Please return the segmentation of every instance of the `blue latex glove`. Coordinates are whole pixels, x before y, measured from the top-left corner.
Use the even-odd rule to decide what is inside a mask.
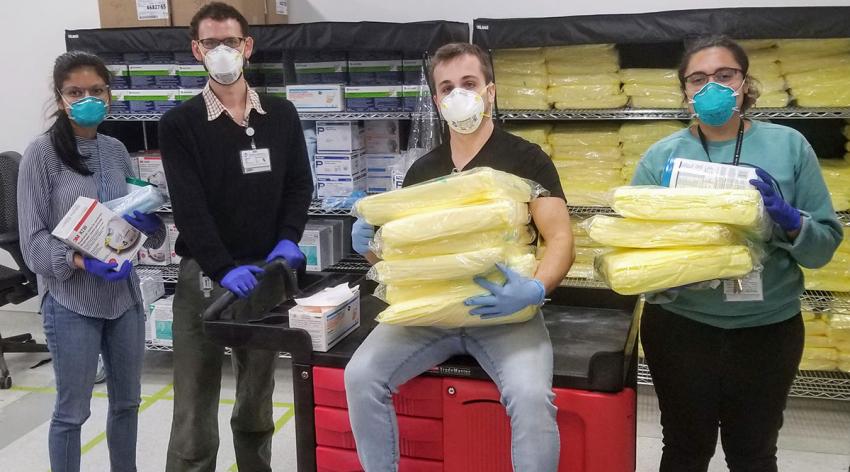
[[[106,263],[84,255],[83,261],[85,270],[90,273],[108,281],[117,281],[126,280],[130,275],[132,271],[132,265],[129,261],[125,261],[117,271],[118,264],[115,262]]]
[[[792,232],[800,229],[802,224],[800,211],[793,207],[780,196],[776,192],[771,184],[775,179],[768,173],[762,169],[757,168],[756,173],[760,179],[750,180],[750,184],[754,186],[761,194],[765,205],[765,209],[777,225],[787,232]]]
[[[297,244],[289,240],[284,239],[280,241],[270,253],[266,259],[266,262],[270,262],[277,258],[283,258],[291,269],[297,269],[304,265],[306,261],[306,257],[301,251]]]
[[[248,297],[258,284],[258,281],[254,274],[258,274],[263,272],[262,268],[252,265],[243,265],[230,270],[222,279],[220,285],[232,292],[240,298],[244,298]]]
[[[133,216],[128,215],[124,215],[123,218],[134,227],[146,235],[154,234],[159,229],[162,224],[162,222],[158,215],[151,213],[150,214],[134,211]]]
[[[352,226],[352,246],[355,251],[360,254],[363,255],[370,251],[369,244],[374,238],[375,231],[373,226],[368,224],[364,219],[358,218]]]
[[[491,295],[478,296],[470,298],[465,301],[466,306],[480,306],[471,310],[470,315],[481,315],[481,319],[487,319],[510,315],[519,311],[531,305],[542,305],[545,295],[545,288],[542,282],[536,279],[525,277],[508,268],[502,264],[497,264],[498,269],[504,274],[507,282],[503,285],[494,283],[482,277],[475,277],[475,282],[482,287],[490,291]]]

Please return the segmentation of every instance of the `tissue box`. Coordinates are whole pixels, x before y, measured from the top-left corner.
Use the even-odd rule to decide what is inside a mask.
[[[297,305],[289,310],[289,326],[306,330],[310,334],[314,351],[325,352],[329,350],[346,336],[358,328],[360,324],[360,297],[359,290],[356,290],[353,296],[345,302],[335,307],[308,307]]]
[[[325,269],[334,263],[333,258],[334,253],[332,227],[326,226],[313,226],[311,227],[305,227],[302,237],[298,244],[299,248],[304,254],[306,258],[306,270],[317,272]]]
[[[184,64],[177,66],[177,72],[179,87],[183,89],[203,89],[209,77],[205,67],[202,65],[193,64],[189,65]]]
[[[295,106],[297,110],[307,112],[326,112],[345,111],[343,85],[288,85],[286,88],[287,99]]]
[[[158,151],[148,151],[139,155],[137,159],[139,167],[139,178],[156,186],[165,194],[168,199],[168,190],[166,178],[162,162],[161,157]]]
[[[126,261],[133,261],[147,238],[144,234],[137,230],[121,217],[102,204],[93,199],[80,196],[75,202],[56,227],[51,234],[82,253],[104,262],[115,262],[120,266]]]
[[[364,145],[364,130],[359,122],[345,121],[334,122],[328,121],[317,121],[316,126],[317,153],[349,153],[362,150]]]
[[[173,320],[173,296],[153,302],[150,306],[150,317],[151,338],[155,344],[166,346],[173,346],[173,334],[172,330]]]
[[[315,167],[317,176],[342,176],[353,177],[366,171],[366,159],[359,153],[341,153],[337,154],[315,154]]]
[[[354,177],[324,176],[317,176],[317,194],[319,198],[334,197],[346,197],[359,190],[366,191],[366,171]]]

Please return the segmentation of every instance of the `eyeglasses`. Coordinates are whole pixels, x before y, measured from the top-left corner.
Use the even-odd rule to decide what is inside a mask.
[[[62,95],[68,99],[75,100],[80,99],[86,96],[91,96],[105,99],[109,94],[110,89],[108,85],[97,85],[87,89],[74,86],[69,86],[64,88],[60,91]]]
[[[245,38],[239,37],[229,37],[221,40],[214,38],[209,38],[198,40],[197,42],[202,45],[205,49],[210,50],[214,49],[221,44],[234,49],[238,49],[241,45]]]
[[[729,85],[739,78],[743,76],[743,71],[736,68],[721,68],[716,70],[713,74],[708,74],[701,72],[696,72],[684,78],[686,85],[691,88],[699,88],[703,86],[708,82],[710,78],[719,83],[725,85]]]

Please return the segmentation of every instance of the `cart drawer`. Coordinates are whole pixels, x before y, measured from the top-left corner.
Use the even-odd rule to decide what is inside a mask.
[[[316,454],[317,472],[363,472],[363,468],[360,464],[355,451],[320,446],[316,448]],[[402,457],[399,462],[399,472],[443,472],[443,466],[442,462]]]

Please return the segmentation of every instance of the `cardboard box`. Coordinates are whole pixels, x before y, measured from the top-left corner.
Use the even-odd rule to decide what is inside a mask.
[[[297,305],[289,310],[289,321],[290,327],[304,329],[310,334],[314,351],[326,352],[349,334],[358,328],[360,324],[360,295],[358,290],[352,298],[339,306],[326,308],[317,311],[312,307],[305,307]]]
[[[295,106],[297,110],[307,112],[327,112],[344,111],[344,87],[341,85],[286,85],[287,98]]]
[[[344,84],[348,82],[348,63],[346,54],[343,52],[331,52],[315,51],[313,52],[304,52],[296,54],[294,61],[294,70],[297,82],[303,84]]]
[[[246,19],[250,25],[260,25],[265,24],[266,18],[266,0],[219,0],[236,8]],[[189,26],[191,19],[200,8],[204,5],[211,2],[213,0],[171,0],[172,14],[172,22],[173,26]]]
[[[104,262],[115,262],[120,266],[126,261],[132,262],[147,238],[144,234],[137,230],[119,215],[113,212],[109,208],[93,199],[80,196],[55,228],[51,234],[85,255],[92,257]]]
[[[330,226],[332,230],[334,245],[334,260],[333,264],[335,264],[348,254],[350,253],[350,238],[346,237],[345,232],[345,224],[343,220],[339,219],[314,219],[312,218],[308,220],[308,225],[319,225]]]
[[[287,24],[289,15],[288,8],[288,0],[267,0],[266,5],[266,24],[272,25],[277,24]]]
[[[381,86],[360,86],[356,87],[350,86],[345,87],[345,94],[346,108],[353,111],[369,111],[384,112],[399,111],[402,109],[402,86],[392,86],[385,85]]]
[[[359,153],[334,153],[330,154],[315,154],[315,171],[317,176],[343,176],[352,177],[361,174],[366,171],[366,159]]]
[[[111,89],[111,100],[109,112],[111,114],[130,114],[130,108],[129,103],[126,99],[126,94],[127,90],[119,90]]]
[[[110,90],[125,90],[130,88],[130,83],[128,66],[123,64],[112,64],[106,66],[110,73]]]
[[[371,85],[401,85],[403,76],[402,73],[402,60],[400,55],[396,55],[389,53],[351,53],[348,63],[348,68],[350,84],[366,86]]]
[[[159,151],[149,151],[138,156],[139,172],[139,178],[156,186],[168,197],[168,187],[164,169]]]
[[[197,95],[201,94],[203,90],[201,87],[197,89],[180,89],[175,99],[180,102],[186,101],[192,98]]]
[[[163,113],[175,107],[180,103],[177,99],[180,90],[163,90],[155,89],[153,90],[126,90],[124,94],[124,98],[131,113],[139,114],[152,113]]]
[[[335,197],[345,197],[349,196],[356,191],[366,191],[366,173],[364,172],[356,177],[321,176],[317,176],[317,192],[318,198]]]
[[[359,122],[345,121],[316,121],[317,153],[350,153],[362,150],[364,146],[364,131]]]
[[[367,136],[365,142],[365,152],[372,154],[393,153],[399,153],[401,149],[400,139],[394,137],[380,136]]]
[[[331,226],[327,226],[313,225],[305,227],[301,240],[298,243],[299,248],[306,258],[306,270],[309,271],[319,272],[334,264],[334,237]]]
[[[398,120],[364,120],[365,140],[365,153],[373,154],[399,153],[401,149],[401,139],[400,126]]]
[[[265,93],[268,95],[286,99],[287,97],[287,92],[286,87],[266,87]]]
[[[424,63],[421,57],[417,59],[405,58],[402,63],[403,81],[404,85],[420,85],[424,71]]]
[[[203,89],[207,82],[209,76],[208,73],[203,65],[193,64],[179,64],[176,72],[178,79],[179,87],[182,89]]]
[[[364,154],[364,158],[366,159],[367,173],[367,178],[384,177],[391,177],[392,168],[401,162],[401,154],[395,153],[389,153],[385,154]]]
[[[430,100],[431,98],[430,92],[427,87],[418,85],[405,85],[402,89],[402,104],[403,110],[412,112],[416,111],[417,107],[421,99]]]
[[[128,71],[130,83],[130,88],[134,90],[157,89],[165,89],[163,90],[177,89],[181,87],[177,72],[178,72],[178,65],[174,63],[161,63],[157,64],[132,64],[128,65]]]
[[[172,218],[166,218],[165,222],[167,234],[167,238],[169,242],[169,258],[171,264],[178,264],[182,261],[182,257],[176,254],[176,243],[179,236],[179,231],[176,226]]]
[[[268,87],[283,87],[286,83],[284,70],[284,66],[282,60],[275,62],[263,62],[257,64],[258,71],[262,78],[261,80],[264,85]]]
[[[392,190],[392,176],[377,177],[373,177],[367,176],[367,193],[373,194],[387,192]]]
[[[173,332],[172,328],[173,322],[173,295],[156,301],[150,305],[150,317],[151,337],[153,342],[158,345],[169,346],[173,346]]]
[[[152,248],[144,247],[140,248],[138,255],[139,261],[140,264],[145,265],[162,266],[170,264],[170,248],[167,234],[160,246],[156,248]]]
[[[142,299],[143,306],[147,315],[149,315],[151,311],[151,305],[165,295],[165,288],[161,277],[146,276],[144,277],[140,277],[140,282],[139,286]]]
[[[98,0],[101,28],[167,26],[171,25],[169,6],[170,0]]]

